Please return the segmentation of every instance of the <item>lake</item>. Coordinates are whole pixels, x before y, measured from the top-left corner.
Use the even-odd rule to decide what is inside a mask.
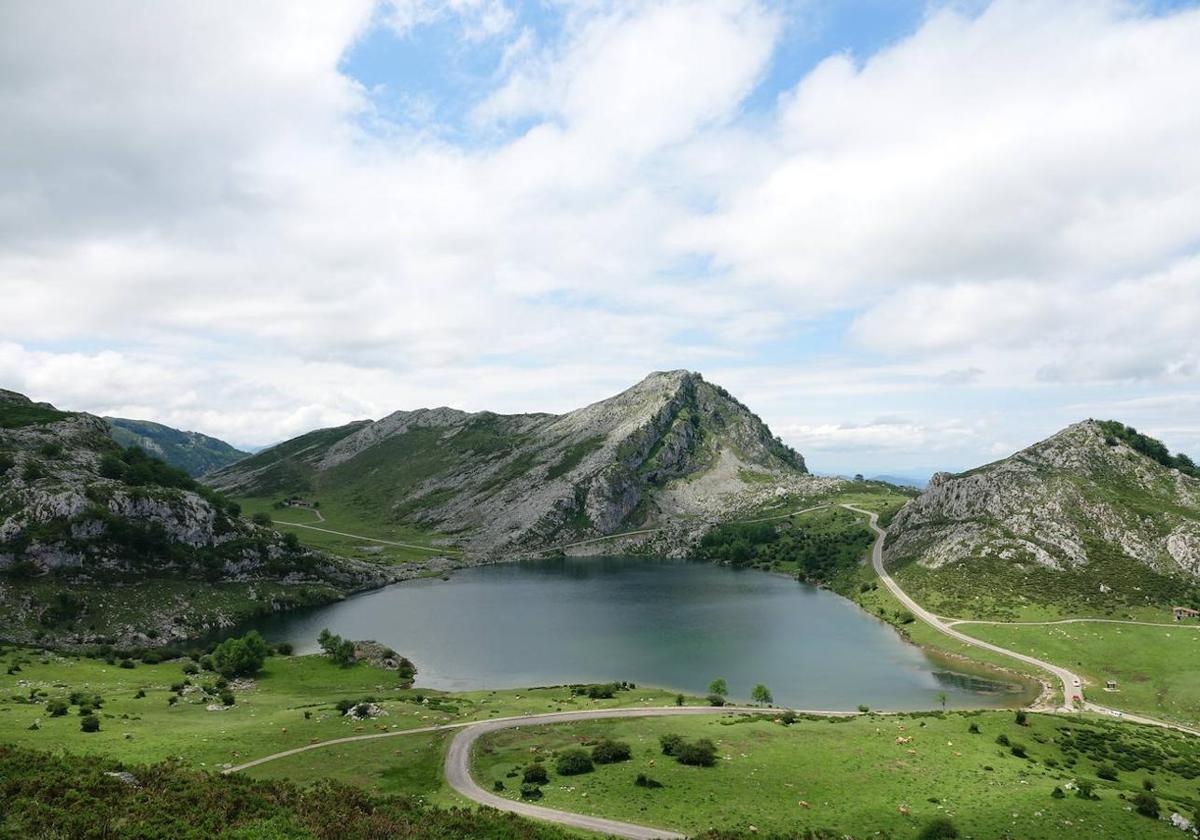
[[[995,683],[956,671],[900,638],[895,630],[841,597],[779,575],[699,563],[630,557],[590,557],[542,560],[477,567],[456,572],[449,580],[429,579],[401,583],[331,605],[264,619],[252,624],[271,642],[291,642],[299,653],[316,651],[316,635],[325,627],[347,638],[379,640],[411,659],[418,667],[417,686],[449,690],[520,687],[624,680],[703,695],[714,677],[726,678],[732,699],[747,701],[756,682],[769,686],[778,705],[814,709],[854,709],[859,703],[883,710],[935,708],[943,691],[951,708],[1013,706],[1029,699],[1030,687]]]

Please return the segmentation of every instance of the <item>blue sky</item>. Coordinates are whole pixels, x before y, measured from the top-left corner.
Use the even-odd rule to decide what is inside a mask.
[[[653,369],[694,368],[742,397],[820,471],[890,473],[958,469],[1002,456],[1085,416],[1115,416],[1161,436],[1175,449],[1200,451],[1200,197],[1200,113],[1180,106],[1200,87],[1200,16],[1196,3],[1006,0],[939,3],[736,0],[350,0],[344,3],[158,3],[131,29],[116,15],[69,1],[13,4],[0,11],[0,94],[11,130],[0,153],[0,384],[76,409],[154,419],[254,446],[354,418],[438,403],[497,411],[566,410],[619,391]]]

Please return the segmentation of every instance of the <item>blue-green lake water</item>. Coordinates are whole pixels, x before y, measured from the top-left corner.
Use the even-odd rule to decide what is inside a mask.
[[[702,694],[713,677],[726,678],[733,698],[746,700],[756,682],[768,685],[778,705],[814,709],[850,709],[865,703],[876,709],[936,708],[944,691],[949,708],[1011,706],[1028,697],[1029,687],[994,683],[967,676],[901,639],[895,630],[841,597],[782,576],[705,564],[641,558],[562,558],[478,567],[457,572],[448,580],[428,579],[398,584],[332,605],[263,620],[254,625],[271,641],[292,643],[298,652],[311,652],[322,627],[349,638],[379,640],[412,659],[419,669],[416,685],[449,690],[520,687],[620,680]]]

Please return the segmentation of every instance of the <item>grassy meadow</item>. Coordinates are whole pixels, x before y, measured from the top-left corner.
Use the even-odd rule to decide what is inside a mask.
[[[829,830],[832,836],[911,838],[936,817],[947,817],[965,837],[1033,840],[1073,834],[1090,838],[1179,837],[1178,829],[1134,812],[1130,803],[1149,778],[1164,816],[1176,809],[1189,817],[1199,805],[1196,774],[1200,774],[1200,742],[1179,734],[1113,722],[1029,714],[1023,726],[1010,711],[798,720],[789,726],[763,716],[594,721],[507,730],[487,735],[477,744],[473,769],[480,784],[510,798],[519,798],[524,767],[540,759],[549,774],[538,804],[694,833],[718,827],[763,834]],[[588,748],[604,737],[629,744],[631,760],[595,766],[593,771],[567,777],[556,772],[556,754],[570,747]],[[669,734],[714,741],[718,754],[713,767],[684,766],[661,752],[659,737]],[[1078,797],[1078,782],[1092,783],[1095,799]],[[662,785],[656,788],[636,785],[639,773]]]
[[[957,629],[975,637],[1066,666],[1077,672],[1085,682],[1086,698],[1101,705],[1176,721],[1191,726],[1200,726],[1200,626],[1195,624],[1157,627],[1090,622],[1053,625],[1014,625],[960,624]],[[1105,682],[1110,679],[1117,680],[1117,691],[1105,691]]]

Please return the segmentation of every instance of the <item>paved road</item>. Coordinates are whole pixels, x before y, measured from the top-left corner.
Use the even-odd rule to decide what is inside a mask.
[[[878,514],[843,503],[842,507],[869,516],[869,524],[876,536],[872,549],[872,562],[877,575],[897,599],[918,618],[942,633],[965,643],[1019,660],[1052,674],[1062,683],[1064,703],[1060,711],[1073,711],[1071,699],[1076,696],[1082,700],[1081,680],[1076,674],[1057,665],[977,639],[955,629],[937,616],[922,607],[903,590],[886,571],[883,564],[882,551],[886,531],[878,526]]]
[[[513,719],[483,721],[463,728],[452,740],[446,757],[445,778],[452,788],[465,797],[480,804],[528,817],[633,840],[658,840],[662,838],[683,838],[686,836],[669,830],[557,810],[501,797],[479,786],[470,775],[471,749],[477,739],[487,733],[513,727],[562,723],[580,720],[742,713],[781,712],[750,707],[652,707],[647,708],[611,709],[546,714]],[[813,711],[802,714],[850,716],[854,714],[845,712]]]

